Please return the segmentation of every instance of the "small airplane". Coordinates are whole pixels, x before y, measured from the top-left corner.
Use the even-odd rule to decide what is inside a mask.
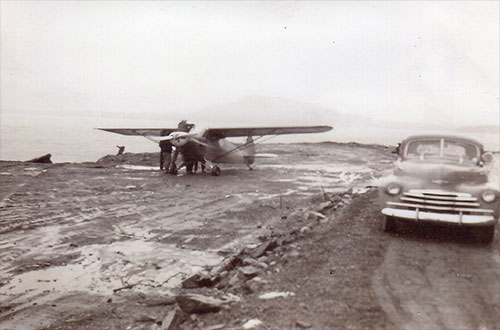
[[[245,164],[251,169],[250,165],[254,163],[256,155],[255,150],[255,142],[265,136],[274,135],[312,133],[326,132],[331,130],[332,126],[297,126],[263,127],[217,128],[212,128],[204,129],[196,133],[190,131],[196,126],[183,120],[179,124],[177,128],[97,128],[101,130],[119,134],[133,136],[142,136],[158,143],[162,141],[169,141],[175,148],[175,150],[172,162],[175,164],[178,153],[181,153],[183,157],[183,162],[178,168],[174,169],[174,174],[178,170],[187,165],[194,162],[199,162],[210,171],[212,175],[216,176],[220,175],[220,168],[213,164],[218,163]],[[246,143],[241,144],[235,144],[225,139],[230,137],[247,137]],[[159,140],[152,138],[154,136],[160,136]],[[253,136],[259,136],[254,141]]]

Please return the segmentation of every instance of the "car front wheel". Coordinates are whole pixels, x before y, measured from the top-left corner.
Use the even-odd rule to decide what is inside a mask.
[[[474,237],[476,238],[477,242],[488,245],[489,244],[493,241],[494,237],[495,226],[483,226],[485,227],[480,227],[474,228]]]
[[[384,218],[383,229],[385,232],[389,232],[391,233],[396,232],[397,223],[395,218],[391,216],[387,216]]]

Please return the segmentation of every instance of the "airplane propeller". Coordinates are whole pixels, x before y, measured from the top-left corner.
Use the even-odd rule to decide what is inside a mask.
[[[174,146],[179,147],[183,146],[192,138],[197,134],[194,133],[190,133],[175,131],[177,132],[172,132],[171,134],[164,138],[160,139],[160,141],[170,141]]]

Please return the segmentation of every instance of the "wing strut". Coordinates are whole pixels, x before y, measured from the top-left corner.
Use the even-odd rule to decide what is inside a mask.
[[[220,155],[213,160],[216,160],[225,156],[235,151],[243,149],[247,146],[252,143],[257,144],[255,142],[261,139],[267,135],[262,135],[255,139],[256,140],[249,141],[230,150]],[[272,135],[268,138],[258,143],[261,143],[276,137],[277,135]],[[269,135],[271,134],[266,134]]]
[[[157,144],[160,142],[158,141],[157,141],[154,139],[146,135],[140,135],[147,139],[151,141],[156,143]]]

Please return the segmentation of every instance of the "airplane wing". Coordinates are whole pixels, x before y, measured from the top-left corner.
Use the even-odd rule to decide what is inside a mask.
[[[164,136],[169,135],[172,131],[177,131],[177,128],[97,128],[100,130],[106,131],[119,134],[133,136],[162,136],[162,132]]]
[[[280,127],[258,127],[236,128],[210,128],[206,130],[204,137],[212,141],[222,139],[222,138],[233,137],[262,136],[267,135],[297,134],[308,133],[313,133],[326,132],[331,130],[333,128],[330,126],[282,126]]]

